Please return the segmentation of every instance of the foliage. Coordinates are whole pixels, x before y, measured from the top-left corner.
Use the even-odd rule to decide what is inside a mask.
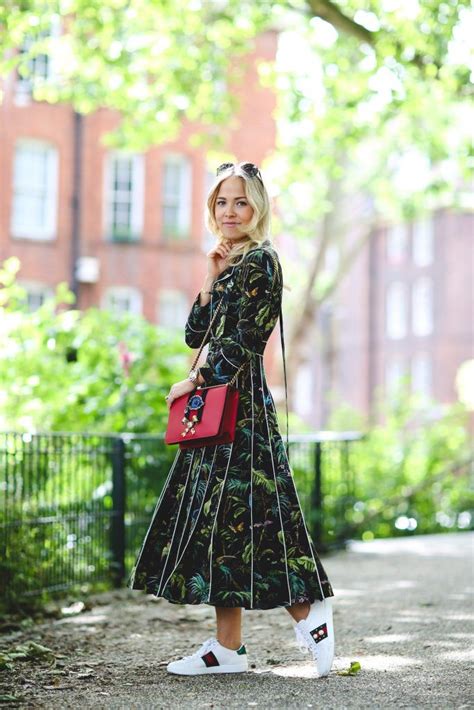
[[[181,378],[176,373],[185,373],[187,347],[174,332],[156,327],[140,317],[90,309],[82,313],[76,310],[64,309],[61,305],[72,302],[72,295],[63,284],[58,287],[56,297],[47,301],[38,311],[29,314],[24,304],[24,295],[14,280],[19,267],[18,260],[9,259],[0,273],[0,428],[18,430],[119,432],[128,431],[148,432],[162,431],[167,419],[167,409],[164,397],[171,383]]]
[[[399,219],[440,204],[456,204],[472,163],[469,48],[470,1],[408,0],[371,0],[363,5],[357,0],[206,0],[166,2],[154,0],[8,0],[0,8],[0,71],[3,75],[17,67],[21,75],[28,76],[32,57],[47,53],[54,69],[51,80],[34,82],[34,97],[52,102],[69,101],[81,114],[105,107],[117,110],[123,118],[114,143],[137,151],[176,138],[182,129],[194,145],[204,141],[222,150],[238,120],[238,96],[245,96],[245,67],[257,37],[266,30],[280,33],[279,59],[276,64],[260,62],[261,79],[276,89],[278,136],[277,154],[267,163],[268,175],[279,192],[277,230],[299,237],[298,255],[285,263],[287,280],[297,284],[290,308],[298,320],[288,343],[289,362],[296,369],[304,338],[311,338],[317,307],[335,291],[357,251],[349,250],[343,242],[356,225],[366,240],[377,214]],[[338,247],[340,267],[330,273],[324,267],[327,246]],[[63,23],[63,31],[47,35],[51,27]],[[301,278],[301,263],[305,263],[307,280]],[[234,158],[227,150],[222,159]]]
[[[474,454],[469,437],[468,414],[460,403],[441,408],[408,393],[403,382],[393,401],[379,407],[383,420],[381,424],[368,426],[363,440],[351,446],[349,456],[342,471],[342,480],[338,478],[337,469],[329,470],[325,480],[324,523],[330,538],[342,525],[348,535],[368,539],[416,533],[431,533],[472,528],[474,517],[474,499],[470,485]],[[336,430],[362,424],[361,416],[346,409],[337,410],[330,425]]]

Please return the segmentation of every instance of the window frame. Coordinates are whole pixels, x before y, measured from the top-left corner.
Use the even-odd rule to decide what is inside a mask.
[[[137,288],[129,286],[109,286],[104,291],[101,301],[101,305],[102,309],[111,311],[113,313],[120,315],[128,314],[137,315],[142,315],[143,311],[143,293]],[[113,308],[108,299],[116,295],[119,297],[129,297],[132,307],[125,310]]]
[[[407,284],[400,279],[396,279],[387,284],[385,299],[385,332],[387,337],[392,340],[402,340],[408,335],[408,291]],[[399,314],[396,313],[397,305],[394,299],[394,291],[395,287],[399,289],[400,298],[399,305]],[[399,323],[399,327],[393,327],[396,322],[398,317]]]
[[[125,243],[136,243],[140,241],[143,235],[144,215],[145,156],[141,153],[130,153],[123,151],[111,151],[106,155],[104,175],[104,221],[103,230],[106,241],[116,244]],[[114,187],[114,165],[117,161],[127,159],[131,161],[131,185],[129,205],[130,211],[130,227],[127,233],[116,232],[113,227],[114,215],[114,204],[116,204],[116,191]]]
[[[184,153],[170,153],[164,154],[162,165],[161,200],[161,230],[163,242],[182,242],[190,239],[191,235],[192,211],[192,162],[190,156]],[[179,191],[177,195],[171,195],[166,193],[166,166],[169,165],[179,165],[183,170],[180,178]],[[167,226],[165,220],[165,211],[166,207],[177,208],[178,219],[176,224],[172,228]],[[168,201],[171,196],[171,205]]]
[[[10,233],[13,238],[22,239],[29,239],[37,241],[51,241],[57,238],[58,204],[59,178],[59,150],[55,145],[49,142],[31,138],[20,138],[15,143],[13,157],[12,192],[12,203],[10,219]],[[17,184],[17,153],[18,149],[34,150],[36,148],[46,150],[49,156],[45,183],[46,187],[44,192],[46,204],[44,209],[45,215],[45,223],[40,226],[24,226],[15,221],[15,202],[20,189]],[[32,184],[22,187],[26,198],[31,197]],[[40,185],[38,192],[42,189]]]

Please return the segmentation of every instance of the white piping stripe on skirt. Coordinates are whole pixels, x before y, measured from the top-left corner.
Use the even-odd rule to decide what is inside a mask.
[[[161,503],[172,475],[182,449],[178,449],[167,477],[162,489],[154,510],[148,529],[145,535],[134,566],[127,583],[127,586],[133,585],[135,577],[136,570],[140,561],[147,539],[157,514]]]
[[[194,461],[196,449],[192,449],[192,456],[185,483],[180,503],[178,512],[176,516],[174,528],[172,538],[169,546],[168,553],[166,558],[166,562],[163,564],[163,568],[158,589],[154,596],[159,596],[161,592],[161,588],[165,571],[168,563],[169,558],[173,545],[178,523],[180,517],[181,511],[185,497],[186,490],[188,485],[190,474]]]
[[[209,557],[210,555],[209,578],[209,586],[208,603],[211,597],[212,583],[212,568],[213,546],[213,541],[214,533],[223,493],[226,481],[232,455],[234,442],[232,442],[231,447],[229,452],[229,456],[225,473],[221,486],[217,508],[215,515],[211,533],[210,548]]]
[[[287,462],[293,487],[295,492],[296,498],[301,511],[301,515],[309,549],[312,557],[321,593],[323,600],[325,597],[324,592],[322,586],[317,564],[314,556],[312,547],[310,543],[310,539],[299,497],[298,492],[286,450],[286,449],[283,443],[283,448]],[[275,407],[273,402],[273,410],[276,417],[277,415]]]
[[[253,363],[251,362],[250,370],[251,380],[251,411],[252,423],[251,446],[250,473],[250,517],[251,539],[251,577],[250,584],[251,594],[250,607],[252,610],[254,595],[253,589],[254,577],[254,544],[253,497],[253,459],[254,453],[253,449],[254,441],[254,400],[253,377]]]
[[[270,452],[277,499],[282,536],[283,546],[285,557],[285,563],[290,605],[292,604],[292,597],[288,569],[288,561],[286,548],[285,535],[281,511],[278,487],[275,470],[273,456],[273,449],[272,445],[265,401],[265,395],[263,378],[262,367],[262,360],[260,360],[260,376],[262,396],[264,408],[267,429],[268,441]]]
[[[196,491],[203,459],[205,452],[205,446],[202,449],[202,454],[198,469],[195,476],[195,481],[189,504],[185,522],[183,526],[180,542],[179,542],[176,554],[176,558],[180,557],[181,548],[183,541],[185,531],[188,524],[189,518],[191,511]]]
[[[209,485],[211,479],[212,471],[214,464],[218,445],[214,445],[214,454],[209,473],[207,481],[206,486],[200,508],[195,520],[193,527],[189,534],[188,539],[173,569],[162,588],[162,592],[165,589],[170,579],[179,565],[189,545],[190,541],[198,523],[204,504],[206,495]]]
[[[239,366],[236,365],[229,360],[228,359],[225,355],[222,349],[220,352],[220,355],[235,369],[239,369]]]

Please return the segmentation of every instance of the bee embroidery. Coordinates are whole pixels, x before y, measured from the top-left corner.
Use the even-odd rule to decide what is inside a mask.
[[[253,297],[257,295],[258,291],[258,287],[256,287],[249,292],[245,292],[248,297]]]

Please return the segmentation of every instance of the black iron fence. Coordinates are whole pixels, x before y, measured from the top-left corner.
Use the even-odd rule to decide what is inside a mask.
[[[0,598],[20,597],[101,582],[118,587],[127,575],[135,559],[175,453],[175,447],[165,446],[162,436],[126,434],[114,436],[69,433],[35,434],[0,433]],[[327,433],[290,437],[289,454],[302,507],[316,545],[325,548],[342,544],[352,532],[346,511],[354,504],[356,493],[356,474],[351,462],[351,449],[362,437],[357,433]]]

